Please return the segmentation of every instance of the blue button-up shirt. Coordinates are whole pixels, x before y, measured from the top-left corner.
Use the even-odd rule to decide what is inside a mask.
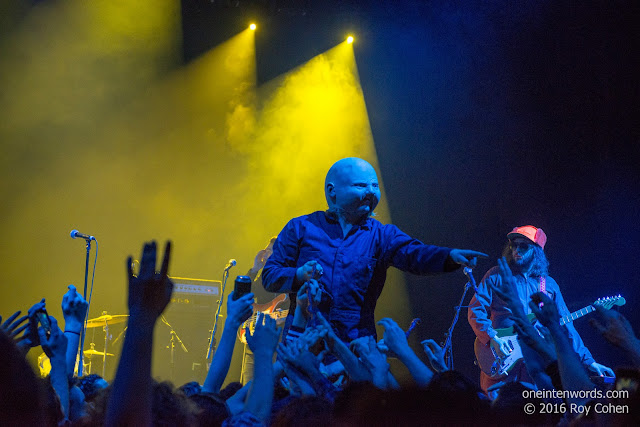
[[[401,270],[420,275],[442,272],[453,269],[447,261],[450,249],[425,244],[409,236],[393,225],[385,225],[370,217],[354,227],[344,236],[339,222],[327,213],[319,211],[305,216],[292,219],[279,234],[273,248],[273,254],[266,263],[262,275],[263,285],[269,292],[291,292],[290,317],[294,313],[296,302],[295,294],[301,285],[295,282],[297,268],[312,260],[318,261],[323,269],[323,274],[319,281],[324,290],[331,296],[331,305],[323,310],[340,338],[348,342],[360,336],[376,335],[374,313],[376,303],[385,283],[387,267],[393,266]]]

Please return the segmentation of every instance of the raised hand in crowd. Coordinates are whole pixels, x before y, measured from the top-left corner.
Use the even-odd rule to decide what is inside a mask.
[[[368,370],[344,342],[337,337],[333,329],[329,323],[319,311],[314,315],[318,322],[317,328],[324,329],[326,332],[324,336],[324,339],[330,352],[341,362],[350,378],[354,381],[366,381],[370,380],[370,374]]]
[[[254,374],[253,383],[248,394],[245,406],[245,410],[264,422],[268,419],[271,409],[273,399],[274,383],[273,368],[272,364],[273,360],[273,356],[277,346],[281,331],[276,325],[276,321],[269,316],[259,312],[257,317],[257,321],[253,335],[247,327],[246,332],[246,339],[250,349],[254,354]]]
[[[421,386],[426,386],[431,380],[433,376],[433,371],[422,362],[410,347],[407,340],[406,334],[395,321],[389,318],[383,318],[377,324],[385,328],[383,337],[384,343],[397,357],[400,361],[406,365],[417,384]]]
[[[528,304],[535,316],[541,324],[549,329],[553,336],[553,332],[559,330],[560,326],[560,316],[556,304],[545,294],[541,292],[538,292],[531,295],[531,299]]]
[[[71,284],[68,286],[68,290],[63,297],[61,306],[65,322],[65,330],[74,331],[80,331],[85,319],[88,307],[88,303],[81,294],[78,293],[75,286]]]
[[[626,352],[635,367],[640,367],[640,341],[636,336],[630,323],[622,314],[615,310],[608,310],[598,305],[595,305],[596,313],[596,317],[590,319],[590,323],[602,336],[606,340],[610,343]]]
[[[235,300],[234,299],[234,292],[231,292],[227,299],[227,317],[219,344],[214,355],[206,378],[202,388],[202,392],[215,393],[219,392],[222,385],[228,373],[236,340],[236,334],[239,327],[251,316],[253,309],[253,303],[254,293],[249,293]]]
[[[296,307],[292,324],[292,326],[299,328],[305,328],[311,316],[311,312],[309,309],[309,303],[310,305],[309,297],[311,297],[311,304],[319,304],[321,300],[321,293],[319,284],[315,279],[311,279],[306,281],[299,290],[296,297]]]
[[[433,339],[422,340],[423,349],[432,368],[436,372],[441,373],[449,370],[445,362],[444,357],[444,351],[441,346],[436,343]]]
[[[281,343],[277,348],[277,352],[279,360],[283,365],[284,371],[289,381],[289,387],[292,395],[318,395],[313,385],[313,378],[317,378],[317,375],[321,375],[319,369],[319,361],[306,349],[301,347],[299,343],[295,342]]]
[[[541,292],[537,292],[532,295],[529,304],[538,321],[548,328],[554,343],[558,361],[558,367],[563,388],[567,390],[588,390],[593,388],[593,384],[590,380],[582,364],[569,339],[566,329],[559,322],[560,317],[555,302],[545,294]],[[573,398],[569,402],[579,404],[584,404],[587,399]]]
[[[144,244],[138,277],[134,275],[132,269],[132,257],[128,257],[126,264],[128,283],[128,304],[130,316],[122,352],[107,409],[106,425],[120,425],[124,424],[141,425],[150,425],[152,419],[151,412],[152,402],[151,359],[154,325],[169,302],[173,288],[173,283],[168,277],[168,272],[171,253],[171,241],[166,243],[160,270],[156,270],[157,250],[156,241]]]
[[[541,363],[545,366],[557,360],[556,352],[554,346],[553,340],[548,329],[543,326],[534,327],[527,318],[513,317],[514,324],[513,326],[515,331],[518,335],[519,342],[523,343],[537,353],[541,359]]]
[[[500,286],[491,286],[492,290],[498,297],[502,299],[512,312],[514,318],[526,319],[525,313],[517,293],[517,285],[514,277],[505,257],[498,258],[499,274],[501,281]],[[506,356],[512,351],[507,341],[496,335],[490,339],[490,346],[498,356]]]
[[[17,341],[19,339],[18,335],[26,329],[28,325],[28,323],[21,325],[23,323],[28,320],[28,315],[25,315],[19,318],[18,317],[21,313],[21,311],[17,311],[2,323],[2,316],[0,316],[0,329],[10,337]]]
[[[517,284],[512,272],[505,257],[502,257],[497,260],[501,282],[499,286],[492,286],[492,290],[504,301],[515,316],[522,318],[526,317],[525,313],[517,292]]]
[[[389,385],[388,377],[390,368],[385,355],[378,350],[376,340],[371,336],[364,337],[361,337],[351,342],[353,350],[370,373],[370,381],[377,387],[381,389],[386,389]]]
[[[324,338],[328,333],[325,328],[312,327],[308,327],[300,336],[295,342],[298,348],[305,349],[312,352],[316,354],[326,349]]]
[[[69,386],[66,361],[67,345],[67,339],[59,327],[58,322],[54,317],[49,316],[50,326],[50,331],[47,331],[43,325],[38,328],[39,341],[43,350],[50,360],[51,365],[50,378],[53,387],[59,397],[65,417],[69,418]]]
[[[62,301],[62,310],[65,322],[64,332],[68,342],[66,358],[67,368],[68,375],[72,376],[74,372],[81,334],[88,307],[88,303],[81,294],[78,293],[74,285],[69,285],[68,290],[64,295]]]
[[[38,319],[36,315],[37,311],[45,309],[45,298],[43,298],[28,309],[28,321],[23,333],[20,337],[15,338],[18,347],[25,355],[33,347],[39,346],[40,342],[38,334]]]
[[[550,377],[547,373],[548,367],[552,364],[557,361],[555,349],[553,341],[547,328],[541,326],[538,328],[534,327],[526,318],[524,320],[517,316],[513,318],[514,322],[514,331],[518,334],[517,338],[522,351],[524,362],[528,372],[534,380],[539,389],[549,389],[558,388],[552,382],[556,379]]]

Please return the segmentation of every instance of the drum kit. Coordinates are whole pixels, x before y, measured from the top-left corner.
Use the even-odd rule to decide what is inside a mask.
[[[102,357],[102,377],[105,377],[105,372],[107,357],[112,357],[115,355],[107,352],[107,345],[110,337],[109,332],[109,327],[115,324],[123,323],[128,320],[129,315],[110,315],[103,311],[101,316],[96,318],[87,320],[86,325],[86,329],[102,327],[105,335],[104,342],[104,347],[103,351],[96,351],[94,342],[90,343],[90,349],[83,352],[86,363],[83,362],[83,372],[90,375],[92,366],[92,361],[99,357]],[[38,366],[42,377],[46,377],[49,374],[51,367],[49,359],[44,352],[38,358]],[[125,327],[121,334],[111,344],[116,342],[128,328]],[[76,365],[76,374],[77,372],[77,363]]]

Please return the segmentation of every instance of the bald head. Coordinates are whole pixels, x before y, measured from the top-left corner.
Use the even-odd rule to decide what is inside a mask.
[[[325,181],[325,196],[330,209],[344,212],[355,217],[354,221],[363,216],[368,216],[372,214],[380,198],[380,194],[377,175],[375,170],[371,164],[360,158],[351,157],[342,159],[333,164],[327,174]]]

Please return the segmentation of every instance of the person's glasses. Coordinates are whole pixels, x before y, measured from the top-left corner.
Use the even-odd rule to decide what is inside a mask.
[[[531,244],[524,242],[510,242],[509,245],[511,249],[515,249],[523,251],[525,251],[529,250],[532,246]]]

